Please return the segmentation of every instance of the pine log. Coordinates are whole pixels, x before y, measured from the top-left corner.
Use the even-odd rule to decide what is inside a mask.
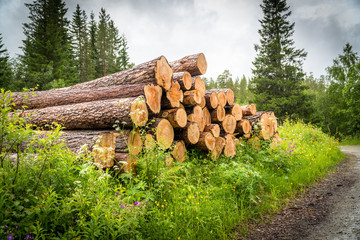
[[[186,149],[185,142],[182,140],[177,140],[179,141],[174,141],[174,147],[171,153],[171,156],[177,161],[182,163],[185,160],[186,156]]]
[[[248,116],[255,115],[257,111],[256,108],[255,104],[251,104],[247,105],[241,106],[243,113],[242,115],[244,116]]]
[[[205,108],[206,106],[206,100],[204,95],[201,99],[201,103],[198,105],[202,108]]]
[[[213,110],[209,113],[211,113],[211,118],[212,122],[222,122],[224,119],[226,114],[225,112],[225,108],[220,106],[219,106],[214,110]]]
[[[169,90],[171,86],[171,81],[173,72],[164,56],[161,56],[155,59],[135,66],[133,68],[112,74],[90,81],[81,83],[68,87],[59,90],[78,89],[93,89],[102,87],[106,87],[118,85],[126,85],[131,84],[142,83],[155,84],[160,86],[166,90]]]
[[[220,126],[217,124],[209,124],[205,126],[204,131],[205,132],[211,132],[215,138],[218,138],[220,135]]]
[[[22,92],[14,92],[12,96],[13,100],[11,101],[16,105],[12,107],[14,110],[23,108],[25,105],[27,109],[43,108],[53,106],[67,105],[71,104],[101,100],[120,98],[136,97],[141,95],[145,95],[146,101],[150,109],[151,110],[156,113],[160,110],[160,103],[162,92],[161,87],[150,84],[139,83],[139,84],[105,87],[94,89],[69,89],[65,91],[55,90],[42,91]]]
[[[229,114],[233,115],[235,117],[236,121],[240,121],[242,118],[242,110],[240,105],[236,103],[233,104],[225,107],[226,113]]]
[[[115,163],[119,170],[117,170],[121,173],[125,172],[126,173],[135,173],[136,171],[136,164],[137,160],[135,156],[133,156],[128,153],[116,153],[115,156]]]
[[[231,134],[225,134],[224,136],[225,140],[224,155],[227,157],[231,157],[231,158],[235,156],[236,154],[236,148],[234,140],[234,136]]]
[[[183,105],[186,106],[194,106],[200,104],[201,102],[202,97],[200,93],[196,90],[192,90],[190,91],[186,91],[184,92]]]
[[[173,81],[177,81],[180,85],[180,86],[183,91],[187,91],[191,89],[192,82],[192,78],[190,73],[185,71],[186,72],[174,72],[173,75]]]
[[[206,85],[204,81],[201,77],[197,76],[193,77],[192,78],[192,83],[191,90],[197,90],[201,97],[203,97],[205,95],[206,89]]]
[[[80,103],[76,104],[50,107],[40,109],[26,110],[20,113],[18,112],[9,113],[10,117],[14,114],[20,114],[20,116],[26,118],[27,122],[36,125],[41,128],[47,128],[55,122],[61,125],[67,129],[105,129],[112,128],[117,121],[124,127],[132,127],[133,123],[139,126],[145,125],[148,119],[148,113],[146,104],[144,98],[136,98],[114,99]]]
[[[188,122],[185,128],[180,129],[176,129],[177,133],[175,136],[177,140],[185,140],[183,141],[187,144],[195,144],[199,141],[200,133],[199,127],[197,123],[195,122]]]
[[[160,148],[167,149],[171,146],[174,139],[174,129],[171,124],[167,119],[155,118],[150,127],[152,129],[155,131],[156,140]]]
[[[252,127],[250,121],[247,119],[243,119],[239,121],[238,121],[236,126],[236,130],[235,130],[236,132],[241,134],[242,135],[246,135],[245,137],[250,135],[251,133]]]
[[[227,105],[227,106],[231,106],[235,102],[235,98],[233,90],[229,88],[225,88],[223,89],[213,89],[209,91],[211,91],[215,90],[218,94],[221,92],[223,92],[225,95],[225,100],[226,98],[225,102],[226,101],[224,106]],[[223,98],[223,96],[219,96],[222,98]],[[223,103],[222,101],[221,106]]]
[[[127,130],[123,130],[119,133],[114,134],[116,138],[115,147],[115,152],[128,152],[132,155],[136,156],[137,155],[142,151],[143,147],[143,143],[141,135],[139,131],[139,129],[133,129],[129,130],[125,129]]]
[[[164,110],[157,116],[160,118],[164,118],[168,120],[174,128],[182,128],[186,126],[187,122],[187,114],[184,108],[175,108],[173,109]]]
[[[213,159],[216,159],[220,157],[221,153],[222,153],[225,146],[226,141],[225,138],[221,137],[216,137],[215,140],[215,147],[211,153]]]
[[[212,151],[215,147],[215,138],[211,132],[204,132],[200,133],[199,141],[196,143],[194,147],[203,150]]]
[[[151,150],[155,148],[156,147],[156,143],[155,136],[149,133],[145,135],[144,140],[144,146],[146,150]]]
[[[258,112],[254,115],[250,116],[246,116],[245,119],[248,119],[250,122],[254,131],[258,132],[261,137],[265,140],[269,140],[271,137],[271,122],[269,118],[269,114],[267,112],[261,111],[259,112]]]
[[[178,60],[169,63],[170,66],[174,72],[182,72],[186,71],[190,73],[192,76],[201,75],[205,74],[207,69],[207,63],[205,57],[203,53],[197,53],[199,54],[190,55]]]
[[[233,134],[235,132],[236,126],[236,120],[234,116],[230,114],[227,114],[224,119],[222,123],[221,124],[222,130],[223,130],[227,133]]]
[[[187,110],[188,112],[188,116],[187,120],[190,122],[194,122],[198,123],[199,129],[202,132],[204,130],[205,126],[205,121],[203,115],[203,109],[198,105],[192,108],[188,108]]]
[[[225,107],[227,103],[227,98],[226,94],[223,89],[211,89],[206,92],[215,92],[217,94],[218,100],[218,105],[222,107]]]
[[[180,106],[180,102],[184,101],[183,100],[184,94],[183,96],[183,91],[181,90],[179,82],[173,80],[170,90],[166,91],[166,95],[165,93],[163,98],[161,102],[162,108],[176,108]]]
[[[202,109],[203,111],[202,110],[203,114],[203,118],[205,126],[211,124],[211,115],[208,109],[206,107]]]
[[[271,129],[270,130],[270,135],[273,136],[275,136],[273,135],[277,132],[278,128],[278,124],[277,119],[274,113],[275,112],[270,112],[269,114],[268,112],[270,123],[271,121],[270,125]]]
[[[216,92],[206,91],[204,96],[206,100],[206,107],[210,109],[216,109],[218,107],[219,103],[218,96]]]

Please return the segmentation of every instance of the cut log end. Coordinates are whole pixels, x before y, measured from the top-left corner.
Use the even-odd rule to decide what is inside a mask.
[[[229,87],[229,89],[227,89],[226,93],[227,105],[231,105],[234,104],[235,98],[233,90],[232,91]]]
[[[207,62],[204,54],[202,53],[200,53],[197,61],[197,66],[199,70],[200,74],[201,75],[205,74],[207,69]]]
[[[197,90],[201,96],[202,98],[205,94],[206,90],[206,85],[204,81],[201,77],[197,76],[192,78],[192,85],[191,89],[193,90]]]
[[[236,154],[236,148],[234,138],[231,134],[227,134],[226,136],[225,134],[225,140],[224,155],[231,158],[235,156]]]
[[[184,101],[183,100],[184,94],[183,96],[183,91],[181,90],[179,82],[175,81],[174,81],[171,86],[170,90],[166,92],[166,97],[170,103],[170,106],[173,107],[178,107],[180,106],[180,102]]]
[[[200,135],[199,140],[196,144],[195,146],[196,148],[208,151],[212,151],[215,147],[215,138],[211,132],[202,132]]]
[[[215,138],[219,137],[220,135],[220,126],[217,124],[209,124],[208,126],[207,124],[204,130],[204,132],[211,132]]]
[[[225,92],[221,91],[217,93],[218,100],[219,106],[224,107],[226,106],[227,102],[227,98]]]
[[[236,103],[232,105],[226,108],[228,109],[226,109],[227,113],[228,113],[234,116],[236,120],[236,121],[240,121],[242,118],[242,110],[240,105]]]
[[[157,84],[164,88],[165,90],[169,90],[171,87],[171,83],[173,72],[166,59],[164,56],[161,56],[160,60],[157,60],[157,62],[154,70],[155,72],[155,78],[157,82]]]
[[[151,84],[150,85],[146,85],[144,88],[144,90],[146,102],[150,110],[155,114],[160,112],[161,108],[161,104],[162,90],[160,86]]]
[[[130,114],[131,118],[134,124],[138,126],[143,126],[147,123],[148,119],[148,112],[146,103],[144,98],[142,97],[140,97],[136,99],[131,103]]]
[[[215,110],[211,111],[211,118],[213,122],[222,122],[224,119],[226,115],[226,113],[224,107],[218,106]]]
[[[241,106],[243,112],[243,116],[248,116],[255,115],[257,111],[256,108],[255,104],[248,104],[250,105]]]
[[[156,145],[156,141],[154,136],[151,134],[146,134],[144,140],[145,138],[144,143],[144,145],[147,150],[149,150],[154,149]]]
[[[231,134],[235,132],[236,126],[236,120],[234,116],[229,114],[227,115],[226,115],[221,125],[222,125],[222,127],[226,133],[230,133]]]
[[[188,144],[196,144],[199,140],[200,134],[200,130],[198,124],[195,122],[188,122],[185,128],[183,129],[182,130],[181,138]]]
[[[185,160],[186,156],[186,147],[184,141],[180,140],[181,141],[175,141],[174,146],[173,153],[172,151],[172,156],[175,160],[179,162],[183,162]]]
[[[205,126],[211,124],[211,115],[208,109],[206,107],[202,109],[203,111],[202,110],[203,114],[203,118]]]
[[[128,153],[116,153],[115,156],[115,160],[116,164],[121,172],[131,173],[135,173],[136,169],[135,165],[137,161],[136,157],[133,156]]]
[[[238,122],[237,123],[236,131],[242,134],[246,135],[250,135],[252,128],[249,120],[247,119],[243,119]]]
[[[188,106],[194,106],[200,104],[201,102],[202,97],[200,93],[196,90],[192,90],[190,91],[185,91],[184,94],[183,105]]]
[[[128,143],[129,153],[134,156],[138,155],[142,150],[143,144],[143,142],[139,130],[135,129],[131,131],[130,132],[128,139]]]
[[[222,153],[225,146],[226,141],[225,138],[221,137],[216,137],[215,140],[215,147],[211,153],[213,159],[216,159],[220,157],[221,153]]]
[[[218,108],[219,103],[218,96],[216,92],[206,92],[205,95],[206,102],[206,106],[211,109],[216,109],[217,106]]]
[[[168,149],[172,144],[174,137],[174,130],[170,122],[166,119],[158,119],[154,122],[156,122],[156,139],[158,143],[161,148]]]

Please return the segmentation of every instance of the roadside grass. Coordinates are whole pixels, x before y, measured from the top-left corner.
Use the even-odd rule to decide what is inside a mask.
[[[247,232],[247,224],[249,220],[259,220],[267,214],[277,212],[289,198],[324,175],[345,157],[338,149],[338,142],[312,126],[299,122],[286,122],[278,129],[283,141],[276,147],[264,140],[259,151],[244,142],[238,144],[238,154],[233,158],[222,157],[216,160],[210,160],[203,151],[189,151],[188,158],[182,163],[174,162],[171,167],[167,166],[166,159],[169,153],[158,147],[148,150],[138,157],[137,174],[118,174],[112,170],[99,170],[92,162],[92,154],[85,151],[74,153],[67,149],[58,139],[61,133],[61,126],[54,126],[54,130],[44,134],[39,134],[26,125],[20,118],[8,118],[7,114],[10,110],[9,101],[3,99],[1,103],[0,148],[0,188],[0,238],[17,239],[216,239],[230,239],[235,228],[244,236]],[[28,147],[23,151],[18,150],[23,141],[28,141]],[[10,158],[10,152],[17,152],[16,158]]]
[[[346,145],[360,145],[360,135],[354,135],[356,136],[346,137],[340,141],[339,145],[343,146]]]

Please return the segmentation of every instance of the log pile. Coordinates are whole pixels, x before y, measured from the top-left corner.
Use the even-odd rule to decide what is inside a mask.
[[[239,139],[247,139],[251,142],[257,142],[259,138],[266,140],[279,139],[277,131],[277,121],[273,112],[257,112],[254,104],[242,106],[236,103],[234,93],[231,89],[206,89],[205,83],[201,77],[206,71],[207,65],[204,53],[187,56],[177,61],[169,62],[162,56],[148,62],[137,65],[130,69],[87,82],[81,83],[68,87],[46,91],[37,91],[30,94],[22,93],[13,93],[14,111],[10,114],[19,114],[29,122],[43,129],[49,128],[54,122],[61,124],[65,129],[61,139],[66,142],[69,147],[75,151],[85,144],[95,157],[95,161],[103,167],[111,167],[115,164],[123,166],[126,172],[133,169],[137,154],[157,146],[170,152],[171,158],[168,162],[175,160],[181,162],[186,159],[186,150],[193,148],[200,149],[211,154],[212,158],[217,158],[222,154],[228,157],[236,156],[236,145]],[[113,130],[115,125],[121,128],[121,132]]]

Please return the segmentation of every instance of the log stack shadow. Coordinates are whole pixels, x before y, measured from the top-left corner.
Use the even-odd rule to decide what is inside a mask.
[[[277,119],[273,112],[257,112],[255,104],[241,106],[236,103],[236,98],[232,89],[207,89],[204,81],[201,77],[207,71],[207,63],[203,53],[198,53],[169,63],[163,55],[153,60],[137,65],[130,69],[90,81],[63,88],[45,91],[23,92],[17,92],[13,93],[14,112],[9,115],[18,114],[29,122],[45,130],[55,122],[61,124],[65,129],[61,138],[74,152],[85,144],[94,155],[94,161],[104,168],[109,168],[117,164],[123,166],[125,171],[130,171],[136,161],[136,156],[145,149],[149,149],[156,145],[163,149],[169,149],[171,158],[170,162],[174,160],[181,162],[185,160],[187,150],[195,148],[210,154],[211,158],[218,158],[223,154],[228,157],[234,157],[236,153],[236,144],[244,139],[254,143],[260,139],[278,142],[279,138],[277,130]],[[116,126],[120,127],[121,131],[114,130]]]

